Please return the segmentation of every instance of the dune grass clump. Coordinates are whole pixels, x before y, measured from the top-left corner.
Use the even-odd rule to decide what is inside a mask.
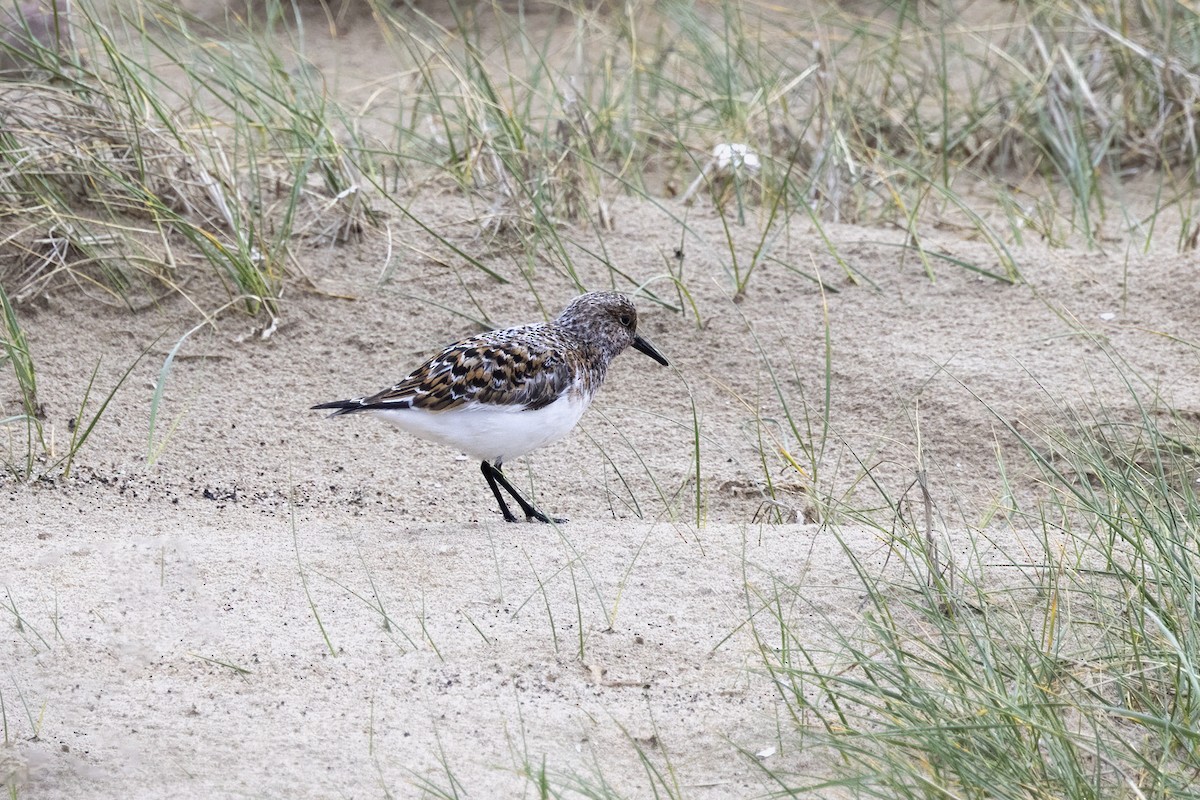
[[[359,194],[357,177],[333,131],[338,116],[302,72],[293,77],[264,42],[207,42],[192,28],[196,22],[169,5],[145,4],[135,13],[102,18],[90,4],[76,2],[73,27],[76,52],[52,63],[39,63],[25,81],[0,83],[3,122],[0,143],[0,278],[16,303],[67,282],[136,307],[168,291],[184,291],[196,277],[215,276],[232,296],[245,298],[247,309],[275,311],[291,256],[289,247],[297,236],[342,240],[360,230],[370,210]]]
[[[1186,250],[1200,234],[1195,197],[1200,171],[1195,129],[1198,24],[1195,13],[1165,0],[1097,7],[1071,0],[961,8],[898,2],[870,11],[835,3],[801,8],[676,0],[668,3],[560,7],[554,25],[529,25],[530,9],[497,4],[450,4],[446,13],[371,4],[405,75],[392,139],[408,170],[447,178],[476,203],[475,226],[484,235],[512,237],[522,245],[528,273],[542,261],[575,279],[567,244],[579,245],[604,262],[603,236],[620,223],[613,206],[624,195],[654,204],[677,229],[684,245],[695,236],[683,198],[711,205],[730,228],[751,226],[760,239],[751,253],[731,250],[725,260],[735,294],[742,294],[759,263],[780,261],[779,245],[797,223],[821,233],[839,264],[838,244],[824,226],[839,222],[900,228],[930,276],[947,263],[1009,282],[1021,280],[1016,246],[1030,240],[1147,249],[1160,242]],[[995,253],[994,264],[964,262],[925,243],[935,226],[987,242]],[[710,167],[715,149],[734,145],[754,154],[756,168],[720,178]],[[617,284],[632,277],[613,271]]]
[[[963,9],[894,2],[874,13],[834,4],[789,9],[724,1],[565,5],[530,25],[531,8],[455,3],[435,9],[370,1],[356,11],[355,25],[377,25],[385,46],[379,83],[351,101],[336,96],[305,57],[306,13],[276,0],[213,24],[188,15],[171,4],[141,0],[102,14],[87,1],[73,3],[72,35],[61,52],[30,47],[38,80],[0,86],[5,101],[0,186],[0,279],[17,302],[63,280],[106,289],[135,305],[163,285],[179,290],[197,275],[215,277],[252,309],[276,310],[298,247],[345,242],[379,220],[378,207],[409,220],[465,263],[501,280],[509,277],[463,248],[463,234],[516,242],[526,275],[545,263],[578,284],[573,245],[611,267],[614,285],[645,283],[606,256],[603,238],[620,223],[614,204],[624,195],[654,204],[678,229],[682,243],[695,236],[681,197],[706,199],[730,227],[753,226],[759,239],[750,254],[730,250],[726,265],[736,294],[745,292],[758,265],[783,258],[778,247],[796,223],[822,232],[830,221],[900,227],[931,277],[937,264],[956,264],[925,244],[931,225],[955,227],[993,247],[996,265],[967,265],[1011,282],[1020,278],[1014,246],[1030,237],[1098,246],[1117,235],[1144,249],[1163,237],[1181,249],[1196,246],[1200,148],[1196,133],[1200,24],[1194,11],[1164,0],[1095,7],[1074,0]],[[412,214],[413,201],[445,180],[472,200],[476,213],[457,234]],[[710,168],[715,148],[737,145],[753,155],[755,167],[720,175]]]
[[[64,280],[105,288],[119,297],[146,290],[152,281],[173,283],[178,262],[171,257],[180,241],[170,235],[185,226],[193,236],[229,229],[221,217],[225,202],[224,187],[190,158],[179,139],[145,119],[135,120],[102,95],[52,86],[0,85],[5,105],[5,168],[0,175],[0,219],[5,222],[4,253],[5,276],[17,301],[31,297]],[[216,247],[215,232],[209,241]]]
[[[820,638],[796,627],[796,619],[809,620],[811,589],[777,580],[775,594],[755,597],[772,619],[758,628],[766,666],[799,737],[789,744],[828,756],[826,772],[802,776],[763,764],[766,777],[784,792],[845,790],[854,797],[1073,798],[1196,797],[1196,776],[1200,774],[1200,639],[1196,601],[1200,578],[1200,497],[1195,489],[1200,430],[1131,391],[1132,413],[1098,408],[1038,435],[1010,428],[1041,477],[1044,490],[1029,506],[1013,508],[1011,535],[968,529],[956,563],[940,562],[925,533],[911,526],[887,540],[908,569],[903,577],[880,573],[838,537],[861,580],[864,613],[857,629],[826,625]]]
[[[32,473],[34,454],[44,446],[40,407],[38,399],[36,367],[26,337],[10,299],[0,285],[0,370],[12,373],[20,403],[19,412],[0,417],[0,426],[6,438],[0,462],[7,470],[27,474]],[[14,447],[14,433],[19,441]]]

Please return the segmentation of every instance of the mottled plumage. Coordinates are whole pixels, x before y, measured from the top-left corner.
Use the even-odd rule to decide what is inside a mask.
[[[529,519],[550,520],[520,496],[499,470],[505,460],[518,457],[564,436],[574,427],[604,380],[609,362],[630,345],[665,365],[668,361],[636,333],[637,313],[630,299],[618,293],[596,292],[578,296],[554,321],[482,333],[448,346],[396,384],[371,396],[320,404],[314,409],[335,409],[333,416],[368,411],[418,436],[461,450],[481,460],[481,468],[507,521],[517,521],[500,494],[497,483],[513,495]]]
[[[570,385],[574,377],[571,361],[578,361],[565,338],[544,324],[487,332],[451,345],[395,385],[360,401],[364,407],[419,408],[432,411],[446,411],[473,402],[494,405],[518,405],[533,409],[541,408],[557,399]]]

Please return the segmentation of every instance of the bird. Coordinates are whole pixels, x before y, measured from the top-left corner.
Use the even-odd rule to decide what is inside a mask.
[[[458,450],[481,462],[480,468],[506,522],[521,522],[506,503],[501,487],[515,500],[528,521],[563,523],[567,520],[549,517],[524,498],[503,474],[502,465],[565,437],[578,423],[604,381],[610,362],[630,346],[666,367],[669,361],[637,331],[638,311],[628,296],[615,292],[590,292],[575,297],[555,319],[547,322],[484,332],[448,345],[395,384],[372,395],[314,405],[312,410],[332,410],[330,417],[359,413],[372,415],[421,438]]]

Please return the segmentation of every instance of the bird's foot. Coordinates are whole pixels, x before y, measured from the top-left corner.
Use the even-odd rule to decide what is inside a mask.
[[[548,524],[564,524],[570,521],[566,518],[549,517],[543,513],[535,509],[531,509],[526,512],[526,517],[525,522],[533,522],[535,521]],[[521,522],[516,516],[511,514],[506,516],[506,521],[511,522]]]

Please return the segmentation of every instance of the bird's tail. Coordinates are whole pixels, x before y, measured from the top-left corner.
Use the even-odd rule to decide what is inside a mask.
[[[354,399],[326,402],[312,406],[311,410],[333,410],[329,416],[338,416],[364,410],[366,406],[363,401],[363,397]]]

